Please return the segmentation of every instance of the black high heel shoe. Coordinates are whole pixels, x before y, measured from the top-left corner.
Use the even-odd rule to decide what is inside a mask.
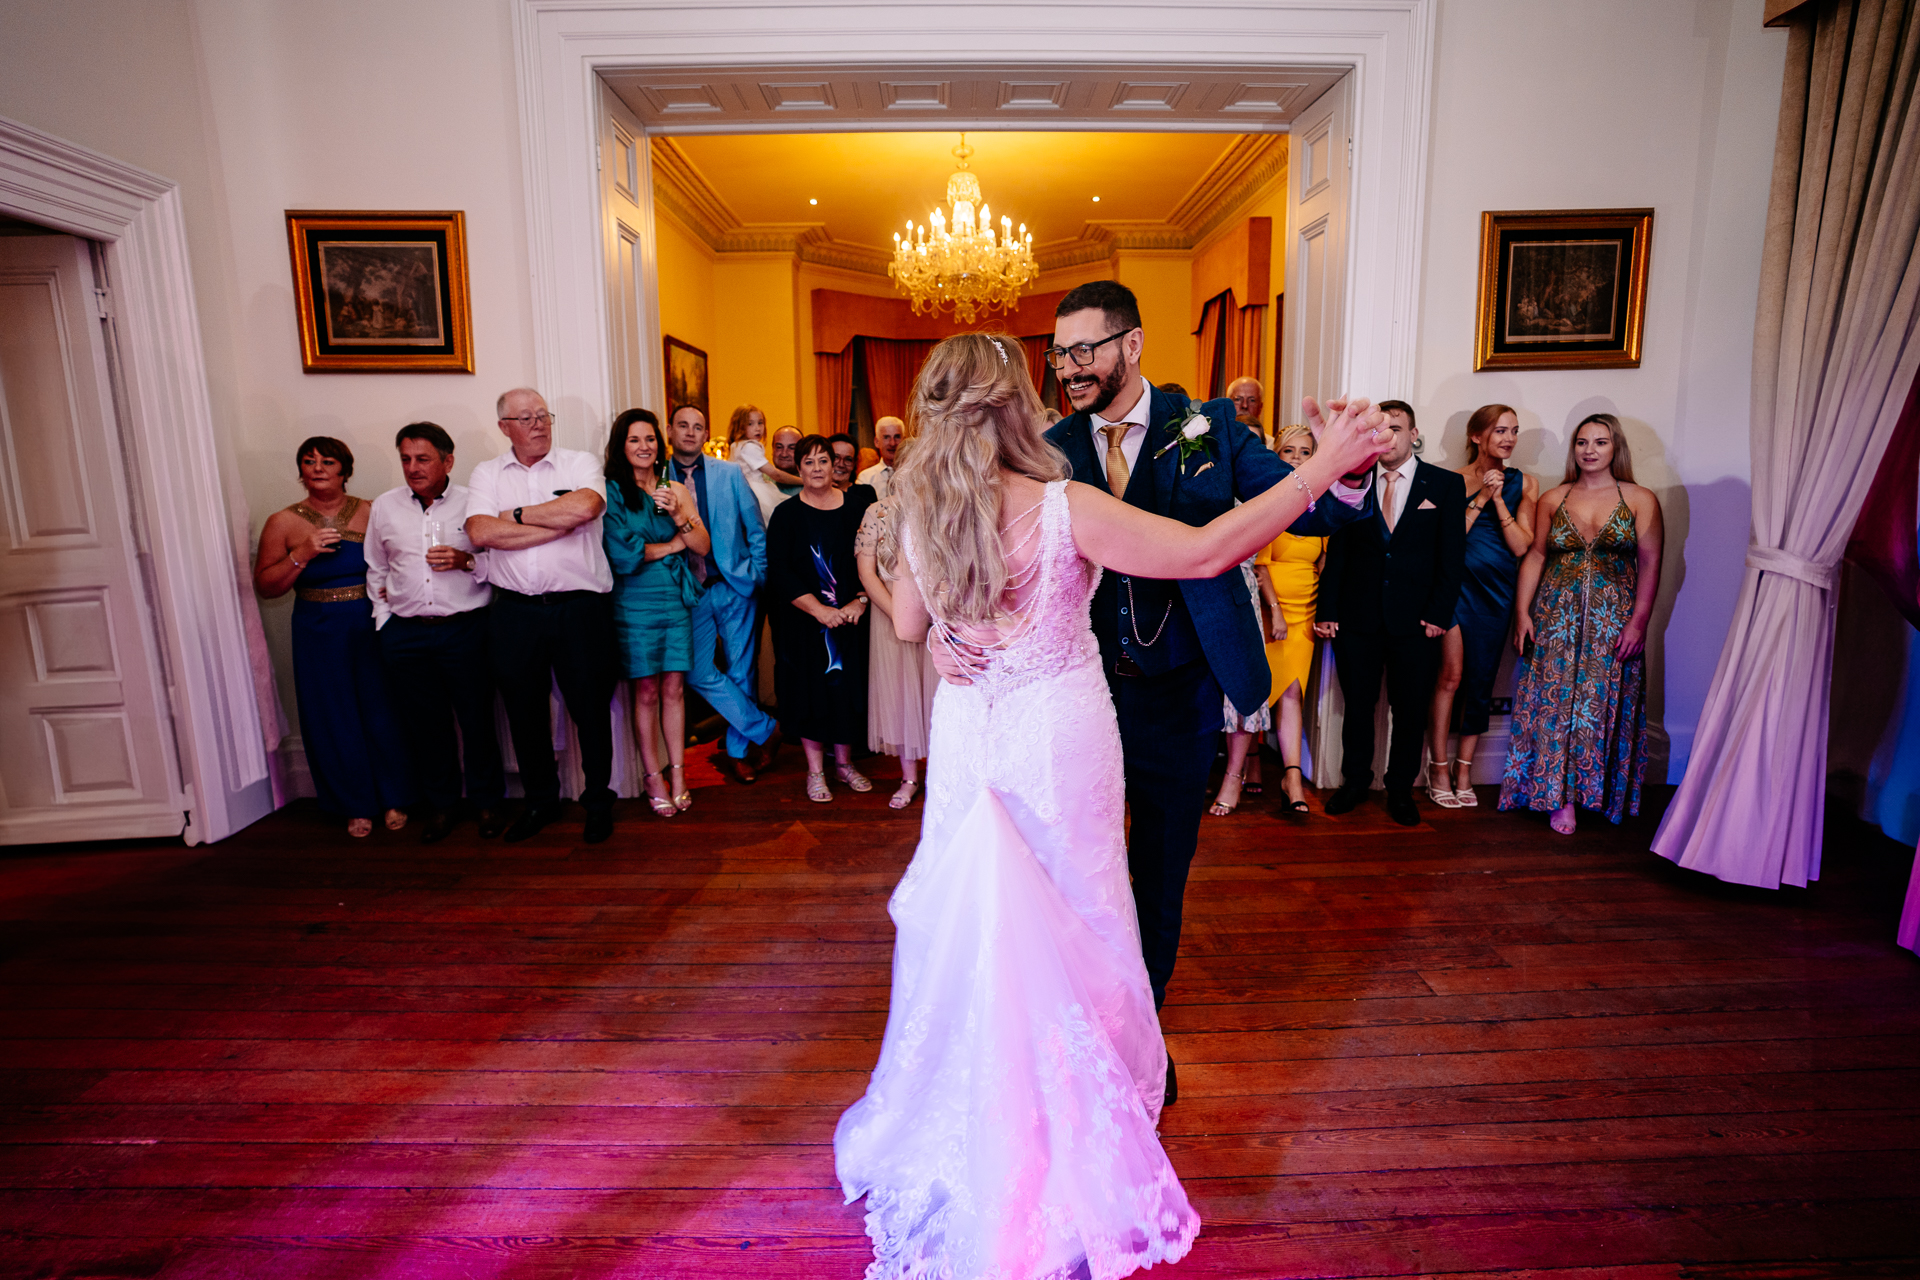
[[[1311,806],[1303,799],[1293,799],[1289,796],[1286,801],[1286,809],[1295,814],[1305,815],[1311,813]],[[1286,765],[1283,769],[1283,782],[1286,771],[1300,772],[1304,784],[1304,773],[1299,765]]]

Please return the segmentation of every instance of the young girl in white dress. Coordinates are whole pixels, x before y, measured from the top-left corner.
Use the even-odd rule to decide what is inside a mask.
[[[728,436],[728,458],[742,469],[761,509],[763,523],[771,518],[772,509],[787,497],[777,488],[780,483],[797,486],[802,482],[798,476],[780,469],[771,462],[766,453],[767,435],[765,414],[754,404],[744,404],[735,408],[730,417]]]
[[[1155,1133],[1164,1095],[1165,1056],[1128,883],[1120,738],[1087,609],[1102,568],[1158,578],[1215,577],[1271,541],[1343,474],[1367,469],[1385,446],[1365,401],[1333,402],[1318,454],[1284,483],[1198,529],[1126,505],[1098,486],[1067,483],[1064,459],[1043,440],[1044,415],[1013,341],[974,333],[944,340],[924,363],[910,402],[918,444],[895,478],[905,571],[893,587],[893,622],[899,639],[950,646],[972,673],[970,682],[941,684],[934,702],[922,840],[889,905],[897,929],[889,1021],[867,1094],[843,1115],[835,1135],[836,1172],[849,1202],[863,1197],[875,1253],[868,1280],[940,1277],[944,1280],[1109,1280],[1186,1255],[1200,1224]]]

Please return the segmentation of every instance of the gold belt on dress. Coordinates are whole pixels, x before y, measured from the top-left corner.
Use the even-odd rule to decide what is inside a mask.
[[[364,583],[351,586],[332,588],[304,588],[296,590],[298,600],[317,603],[331,603],[367,599],[367,590]]]

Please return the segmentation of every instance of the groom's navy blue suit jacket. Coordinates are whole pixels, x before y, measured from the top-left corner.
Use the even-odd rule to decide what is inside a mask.
[[[1235,418],[1233,401],[1218,398],[1198,405],[1150,386],[1148,429],[1132,474],[1151,467],[1151,484],[1130,483],[1126,501],[1193,526],[1203,525],[1232,508],[1236,499],[1255,498],[1294,470]],[[1238,566],[1217,577],[1181,580],[1176,584],[1213,675],[1236,708],[1250,709],[1266,704],[1272,683],[1259,622]],[[1074,479],[1106,487],[1088,412],[1075,413],[1050,428],[1045,437],[1066,455]],[[1323,536],[1376,510],[1371,489],[1357,509],[1325,494],[1288,530],[1298,535]],[[1176,435],[1174,424],[1196,410],[1212,421],[1211,448],[1186,458],[1177,447],[1161,452]],[[1119,618],[1096,598],[1092,621],[1109,673],[1121,656]]]

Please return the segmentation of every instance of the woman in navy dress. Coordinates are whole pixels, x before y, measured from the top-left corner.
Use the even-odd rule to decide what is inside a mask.
[[[292,622],[294,673],[303,744],[322,810],[347,815],[349,835],[362,839],[371,833],[376,814],[391,831],[404,827],[412,797],[408,766],[386,687],[366,585],[364,541],[371,505],[345,492],[354,467],[351,451],[342,441],[322,436],[303,441],[296,455],[306,500],[270,515],[262,531],[254,578],[257,591],[268,599],[296,591]]]
[[[1467,457],[1462,472],[1470,499],[1466,507],[1467,533],[1461,591],[1451,627],[1442,638],[1442,662],[1429,713],[1429,799],[1445,808],[1476,807],[1479,801],[1471,783],[1471,767],[1479,738],[1489,727],[1491,697],[1512,618],[1519,561],[1533,541],[1532,513],[1539,492],[1536,479],[1506,465],[1518,440],[1518,414],[1505,404],[1489,404],[1476,409],[1467,422]],[[1451,716],[1457,700],[1459,716],[1458,760],[1449,760],[1447,749]]]
[[[656,415],[646,409],[629,409],[615,419],[606,449],[607,503],[603,519],[603,542],[614,577],[614,624],[623,675],[633,680],[636,732],[650,806],[663,818],[691,808],[692,796],[685,782],[685,684],[692,657],[692,610],[700,591],[686,554],[708,555],[711,537],[700,521],[696,497],[681,483],[667,478],[668,447]]]

